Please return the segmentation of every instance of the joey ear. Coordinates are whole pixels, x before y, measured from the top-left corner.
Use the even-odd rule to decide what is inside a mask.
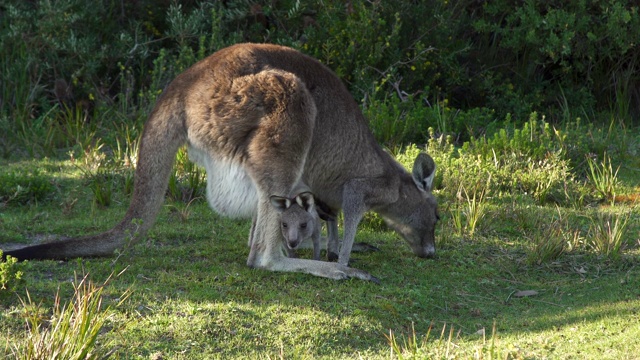
[[[425,191],[429,191],[431,190],[436,170],[436,166],[434,161],[431,156],[425,153],[420,153],[415,159],[412,173],[413,179],[416,185],[420,190]]]
[[[277,195],[273,195],[271,196],[270,197],[270,201],[272,205],[278,212],[282,212],[289,208],[291,206],[292,202],[291,200],[285,197],[275,196]]]
[[[314,205],[315,204],[315,200],[313,194],[310,192],[305,192],[298,194],[295,198],[296,201],[305,211],[309,212]]]

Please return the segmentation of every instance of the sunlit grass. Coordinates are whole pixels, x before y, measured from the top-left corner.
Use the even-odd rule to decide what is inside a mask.
[[[591,184],[603,199],[611,203],[615,202],[617,188],[619,183],[617,176],[620,168],[619,166],[614,169],[611,163],[611,158],[605,153],[601,162],[596,162],[596,160],[591,157],[586,158],[589,168],[588,176]]]
[[[593,219],[590,228],[588,240],[589,246],[597,253],[609,258],[615,259],[619,258],[626,245],[625,240],[625,234],[629,220],[629,215],[610,216],[599,214],[600,215]]]
[[[35,359],[67,359],[71,360],[98,359],[107,359],[115,350],[105,343],[99,343],[99,339],[111,315],[109,307],[103,307],[103,288],[108,284],[110,277],[101,285],[96,285],[86,276],[81,279],[76,278],[73,284],[74,294],[71,300],[63,305],[60,295],[56,293],[51,314],[40,303],[32,300],[31,294],[27,291],[25,300],[21,300],[27,331],[27,335],[23,340],[13,344],[11,349],[12,357],[16,359],[30,360]],[[118,306],[129,296],[128,290],[120,299]]]

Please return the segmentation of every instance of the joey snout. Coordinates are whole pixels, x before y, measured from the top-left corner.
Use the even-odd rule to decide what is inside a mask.
[[[289,226],[286,222],[281,224],[283,234],[285,239],[286,246],[290,249],[295,250],[299,246],[303,239],[302,233],[300,232],[298,228],[294,226]]]
[[[300,243],[300,241],[296,240],[294,241],[289,241],[288,240],[287,245],[290,249],[295,250],[298,246]]]

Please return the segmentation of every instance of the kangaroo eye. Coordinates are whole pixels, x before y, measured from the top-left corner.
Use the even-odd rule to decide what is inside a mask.
[[[283,228],[288,228],[288,224],[283,222],[282,224],[281,224]]]
[[[303,223],[299,226],[304,229],[305,228],[307,227],[307,223]]]

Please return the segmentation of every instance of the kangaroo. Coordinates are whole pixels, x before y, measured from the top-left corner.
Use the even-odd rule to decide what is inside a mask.
[[[295,249],[307,248],[305,240],[312,239],[313,258],[320,261],[320,252],[323,247],[327,249],[327,261],[338,261],[338,256],[339,238],[338,234],[337,215],[329,210],[322,202],[318,200],[309,192],[305,191],[292,199],[276,196],[270,196],[271,203],[281,214],[280,224],[285,243],[285,247],[289,257],[296,257]],[[352,248],[353,252],[362,252],[376,251],[380,249],[366,243],[354,243]],[[320,238],[321,229],[320,220],[324,220],[327,226],[327,238]]]
[[[280,213],[280,226],[284,240],[288,256],[293,258],[297,257],[295,251],[303,241],[310,238],[313,244],[313,260],[320,260],[320,243],[321,227],[319,214],[316,210],[313,194],[309,192],[305,192],[297,195],[292,199],[275,195],[270,196],[271,205]]]
[[[431,191],[436,166],[429,154],[421,153],[415,160],[412,173],[408,172],[377,144],[358,105],[338,77],[318,61],[293,49],[271,44],[238,44],[220,50],[193,65],[175,78],[164,90],[144,126],[134,178],[134,189],[129,207],[122,220],[111,229],[103,233],[30,246],[4,253],[19,259],[62,259],[78,257],[109,256],[126,244],[132,236],[138,240],[152,226],[161,208],[176,153],[186,143],[193,159],[205,167],[207,175],[207,199],[213,210],[227,217],[253,218],[247,263],[249,267],[276,271],[301,272],[334,279],[357,278],[365,280],[377,280],[370,273],[347,266],[358,225],[366,211],[376,211],[403,237],[417,256],[427,258],[435,256],[435,227],[438,219],[437,202]],[[287,257],[281,250],[282,242],[278,212],[270,205],[270,195],[292,198],[294,186],[302,182],[336,214],[342,208],[344,219],[343,240],[337,263]]]

